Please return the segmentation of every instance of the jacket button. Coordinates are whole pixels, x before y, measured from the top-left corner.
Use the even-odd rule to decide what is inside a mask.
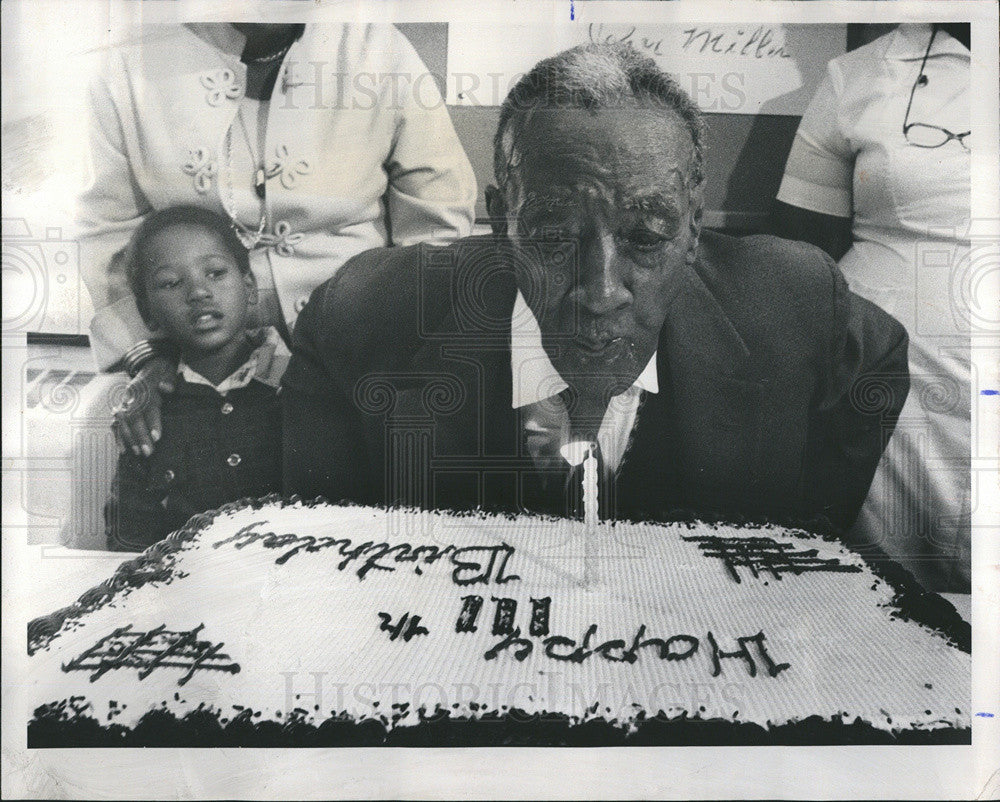
[[[170,482],[174,480],[175,476],[174,471],[167,469],[164,474],[164,478],[166,482]]]
[[[227,415],[233,412],[234,406],[229,402],[227,401],[222,404],[221,408],[221,412],[223,415]]]
[[[304,296],[297,299],[294,303],[294,309],[296,313],[300,313],[304,308],[308,301],[308,296]]]
[[[241,456],[237,453],[233,453],[226,459],[228,466],[235,467],[239,465],[241,461]]]

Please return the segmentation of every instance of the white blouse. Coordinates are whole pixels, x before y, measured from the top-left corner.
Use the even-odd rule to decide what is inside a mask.
[[[941,336],[968,334],[961,317],[952,315],[952,271],[968,253],[971,197],[970,152],[955,139],[936,149],[909,145],[902,131],[907,105],[932,33],[930,24],[904,24],[880,39],[831,61],[826,75],[799,125],[777,198],[786,204],[829,215],[852,218],[853,246],[839,264],[854,291],[882,306],[906,326],[912,337],[925,333]],[[939,126],[957,134],[970,129],[970,52],[943,30],[937,31],[925,68],[926,83],[915,89],[908,122]]]
[[[931,589],[969,592],[971,498],[970,467],[970,324],[968,295],[971,211],[971,152],[954,139],[934,149],[909,144],[902,130],[912,89],[913,95],[908,122],[941,127],[957,135],[970,130],[970,52],[942,29],[933,36],[930,24],[904,24],[874,42],[831,61],[825,77],[800,123],[777,198],[790,205],[852,220],[853,245],[838,263],[852,290],[882,307],[905,326],[909,335],[910,391],[853,533],[877,543]],[[918,82],[921,64],[931,42],[922,82]]]

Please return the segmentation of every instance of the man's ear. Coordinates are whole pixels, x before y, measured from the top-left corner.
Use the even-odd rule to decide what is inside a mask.
[[[686,259],[689,264],[693,263],[696,259],[702,222],[704,201],[704,179],[691,188],[689,199],[689,219],[690,243]]]
[[[507,213],[506,202],[500,189],[493,185],[487,185],[485,189],[485,196],[487,211],[493,233],[497,236],[506,236],[507,232]]]

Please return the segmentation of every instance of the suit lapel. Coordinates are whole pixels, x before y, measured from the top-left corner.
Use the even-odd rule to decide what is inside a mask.
[[[750,355],[749,349],[712,293],[693,269],[685,267],[682,281],[670,304],[659,344],[670,356],[671,373],[681,384],[688,371],[693,370],[738,380],[748,378]]]
[[[627,449],[617,470],[613,487],[612,518],[637,520],[660,517],[664,512],[678,506],[678,451],[671,410],[672,402],[666,358],[658,358],[659,392],[655,394],[643,392],[641,403]]]
[[[658,362],[659,393],[648,395],[639,413],[631,446],[618,475],[618,506],[623,517],[655,517],[676,508],[720,509],[753,495],[759,449],[762,386],[753,374],[750,351],[709,289],[693,270],[687,267],[670,306],[659,343]]]

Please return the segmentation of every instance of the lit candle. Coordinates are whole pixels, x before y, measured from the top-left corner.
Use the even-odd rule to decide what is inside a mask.
[[[598,472],[596,452],[597,445],[590,441],[573,441],[561,447],[560,451],[566,462],[575,467],[583,463],[582,490],[584,521],[590,527],[599,521],[598,508]]]
[[[597,525],[599,520],[598,493],[598,471],[595,445],[590,443],[584,460],[583,489],[585,531],[584,566],[584,587],[591,587],[595,582],[596,578],[594,564],[594,551],[597,534]]]
[[[592,585],[596,579],[593,563],[594,559],[593,554],[599,521],[598,472],[596,445],[589,441],[573,441],[561,447],[562,456],[570,465],[577,466],[583,463],[581,483],[584,516],[583,553],[584,570],[582,584],[585,587]]]
[[[584,521],[589,531],[595,527],[599,520],[598,505],[598,471],[595,445],[590,443],[584,460],[583,485]]]

